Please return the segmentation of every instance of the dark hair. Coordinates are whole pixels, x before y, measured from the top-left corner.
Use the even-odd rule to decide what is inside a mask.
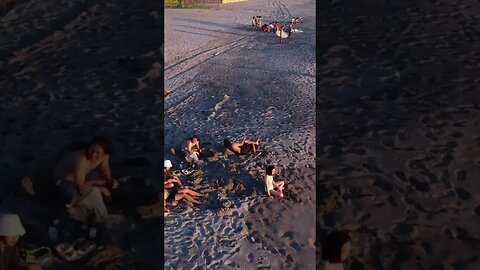
[[[231,148],[232,144],[229,139],[226,139],[226,137],[223,141],[225,147],[229,149]]]
[[[97,144],[101,146],[106,154],[108,155],[112,153],[113,151],[112,145],[110,141],[106,138],[102,136],[96,136],[90,141],[89,146],[90,146],[94,144]]]
[[[267,165],[266,171],[266,175],[270,175],[269,176],[273,174],[273,169],[275,169],[275,166],[271,165],[269,165],[268,167]]]
[[[343,245],[348,242],[351,242],[351,239],[347,232],[341,231],[336,231],[330,233],[326,238],[322,245],[322,260],[327,261],[333,263],[341,263],[341,253]]]
[[[252,19],[255,19],[257,17],[253,16]]]
[[[196,139],[199,141],[200,140],[198,135],[193,135],[195,136],[192,136],[191,140]]]

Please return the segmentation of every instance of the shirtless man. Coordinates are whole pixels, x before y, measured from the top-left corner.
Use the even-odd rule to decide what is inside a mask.
[[[224,139],[224,146],[228,149],[234,153],[238,155],[245,155],[249,153],[255,155],[259,144],[259,139],[255,142],[247,140],[246,141],[246,137],[245,136],[241,143],[237,143],[233,142],[233,143],[228,139]]]
[[[112,151],[112,147],[109,140],[101,136],[97,136],[92,139],[86,148],[71,153],[59,162],[55,170],[54,175],[56,182],[56,188],[65,198],[69,204],[73,199],[76,194],[85,195],[89,193],[95,185],[97,187],[106,199],[111,199],[111,195],[109,188],[114,189],[118,187],[118,181],[111,176],[109,165],[109,158]]]
[[[201,149],[199,143],[200,140],[198,135],[194,135],[193,137],[185,142],[183,147],[183,151],[186,155],[186,157],[187,161],[191,162],[192,161],[195,163],[199,163],[199,156],[201,152]]]

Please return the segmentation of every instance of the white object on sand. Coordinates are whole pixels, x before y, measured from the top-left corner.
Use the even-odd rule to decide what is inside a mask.
[[[287,32],[286,32],[282,30],[277,30],[276,33],[277,36],[283,39],[287,38],[289,37]]]

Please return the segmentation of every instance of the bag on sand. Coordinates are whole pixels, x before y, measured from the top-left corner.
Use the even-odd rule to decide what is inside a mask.
[[[76,196],[73,201],[70,205],[66,205],[67,207],[67,211],[70,217],[76,221],[85,222],[88,217],[88,210],[93,210],[97,219],[101,219],[107,216],[108,212],[101,193],[98,188],[94,187],[89,193],[84,196]]]

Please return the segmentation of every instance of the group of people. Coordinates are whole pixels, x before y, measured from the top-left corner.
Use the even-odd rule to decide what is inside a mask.
[[[251,22],[252,30],[262,30],[263,32],[270,33],[272,32],[275,33],[278,31],[282,31],[286,33],[287,33],[287,39],[288,37],[289,38],[292,32],[302,32],[301,30],[294,28],[295,23],[296,24],[303,23],[303,18],[299,17],[291,18],[291,22],[280,25],[278,21],[273,21],[269,23],[266,23],[262,24],[262,20],[261,16],[253,16]],[[281,34],[280,38],[286,38],[282,35]]]
[[[172,170],[173,165],[171,160],[164,160],[164,216],[166,216],[170,213],[166,205],[176,206],[178,201],[185,200],[195,204],[201,204],[197,197],[205,197],[206,195],[195,191],[190,188],[183,185],[179,177],[179,173]],[[233,142],[226,138],[222,141],[225,149],[237,155],[245,155],[249,154],[256,155],[259,144],[259,140],[253,141],[247,140],[245,136],[240,142]],[[285,184],[285,181],[274,181],[274,177],[277,173],[275,167],[269,164],[266,169],[266,173],[264,181],[266,194],[269,196],[281,198],[285,196],[283,192]],[[200,139],[198,135],[194,135],[182,144],[182,152],[184,155],[184,159],[193,166],[201,162],[200,158],[202,151],[200,145]]]
[[[95,219],[99,222],[108,214],[106,208],[104,200],[112,200],[112,190],[117,188],[119,184],[118,180],[112,177],[109,164],[109,159],[112,152],[112,146],[110,141],[106,137],[98,136],[93,138],[90,142],[75,149],[64,156],[60,160],[57,164],[52,174],[55,193],[60,202],[66,206],[67,212],[73,209],[79,210],[83,213],[82,217],[75,216],[81,220],[86,221],[89,214],[93,211],[96,215]],[[0,216],[0,270],[21,269],[28,269],[32,270],[43,269],[39,264],[26,264],[20,255],[17,244],[19,237],[25,235],[25,230],[17,214],[4,214]],[[91,204],[91,197],[96,195],[95,203]]]
[[[262,16],[256,15],[258,16],[253,16],[251,21],[251,25],[253,30],[258,30],[262,24],[261,21],[262,23]]]

